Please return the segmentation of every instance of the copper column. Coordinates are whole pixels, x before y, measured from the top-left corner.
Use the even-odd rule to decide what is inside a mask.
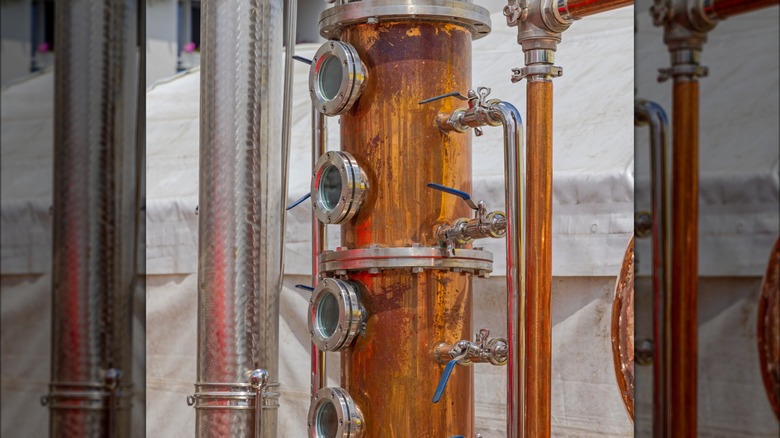
[[[441,22],[401,20],[345,27],[340,38],[355,47],[367,70],[366,88],[354,107],[341,118],[342,150],[351,153],[366,172],[371,183],[369,196],[355,218],[342,228],[342,245],[351,249],[378,245],[382,247],[436,246],[435,225],[470,215],[467,205],[459,199],[427,188],[426,183],[435,182],[467,191],[471,190],[471,144],[469,136],[442,134],[434,123],[438,113],[454,110],[459,103],[456,99],[443,100],[441,105],[418,105],[419,100],[455,90],[468,90],[471,85],[471,32],[463,26]],[[444,368],[434,360],[433,351],[438,343],[470,338],[472,334],[471,307],[471,274],[432,270],[413,275],[409,270],[390,270],[375,274],[358,272],[349,276],[367,287],[362,299],[368,314],[365,337],[358,336],[355,343],[342,355],[342,384],[362,411],[365,418],[365,437],[438,437],[456,435],[473,436],[473,367],[459,367],[454,371],[441,402],[433,404],[431,398]]]

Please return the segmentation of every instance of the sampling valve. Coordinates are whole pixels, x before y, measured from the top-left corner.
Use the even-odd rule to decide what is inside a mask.
[[[437,386],[433,399],[433,403],[437,403],[443,394],[452,371],[456,365],[469,365],[473,363],[488,363],[498,366],[506,365],[508,356],[508,344],[506,338],[489,338],[490,330],[481,328],[474,342],[466,340],[460,340],[454,344],[440,343],[435,350],[435,357],[438,363],[446,363],[444,371]]]
[[[490,88],[484,87],[478,87],[477,90],[468,90],[468,96],[464,96],[457,92],[448,93],[421,101],[420,104],[424,104],[448,97],[454,97],[468,102],[468,108],[461,108],[454,110],[448,114],[443,113],[438,116],[436,120],[436,124],[441,131],[446,133],[452,131],[461,132],[465,132],[470,128],[474,128],[476,136],[482,135],[481,126],[500,126],[502,121],[492,115],[495,106],[502,101],[498,99],[486,99],[490,92]]]
[[[435,232],[438,239],[445,247],[447,256],[454,256],[455,244],[464,245],[475,239],[488,238],[501,238],[506,235],[507,227],[507,218],[505,213],[500,211],[488,212],[483,200],[476,205],[468,193],[459,190],[434,183],[429,183],[427,187],[457,196],[464,200],[475,213],[474,218],[461,218],[450,224],[443,224],[438,226]]]

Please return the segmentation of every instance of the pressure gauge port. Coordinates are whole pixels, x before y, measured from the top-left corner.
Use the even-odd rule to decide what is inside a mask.
[[[331,151],[320,157],[314,169],[311,186],[312,204],[316,217],[322,222],[328,224],[342,224],[353,218],[366,198],[369,186],[367,177],[352,155],[346,152],[338,151]]]
[[[362,92],[366,78],[366,70],[353,46],[340,41],[328,41],[317,51],[312,61],[309,77],[309,90],[315,108],[324,114],[330,116],[338,115],[350,109]]]
[[[320,389],[314,397],[308,413],[308,438],[361,438],[364,434],[364,420],[361,412],[347,392],[343,389],[338,387],[328,387]]]
[[[360,289],[358,283],[336,279],[326,278],[320,282],[312,294],[309,309],[309,329],[312,341],[320,351],[338,351],[349,346],[354,338],[362,331],[365,318],[365,311],[360,302]]]

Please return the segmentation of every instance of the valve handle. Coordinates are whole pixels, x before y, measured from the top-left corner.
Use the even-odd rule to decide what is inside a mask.
[[[428,103],[449,97],[455,97],[461,100],[466,101],[470,100],[469,98],[456,91],[455,92],[451,92],[429,98],[423,100],[418,103],[420,105]]]
[[[288,211],[297,206],[303,202],[311,197],[311,193],[308,193],[302,197],[294,202],[294,203],[290,205],[285,209]]]
[[[446,365],[443,373],[437,386],[433,399],[433,403],[438,403],[442,396],[444,392],[446,385],[453,370],[456,365],[457,365],[460,358],[456,358],[449,361]]]
[[[310,59],[298,55],[294,55],[292,58],[297,61],[302,62],[306,64],[311,65],[313,61]]]
[[[314,287],[302,284],[296,284],[295,287],[299,289],[305,290],[311,292],[312,292],[316,289]]]
[[[462,199],[474,210],[478,210],[479,208],[473,201],[468,193],[449,187],[435,183],[428,183],[427,187],[460,197]]]

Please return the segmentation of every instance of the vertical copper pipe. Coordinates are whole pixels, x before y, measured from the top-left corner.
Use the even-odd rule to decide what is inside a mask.
[[[455,99],[445,99],[434,105],[419,105],[420,100],[455,90],[468,90],[471,86],[471,34],[465,27],[453,24],[410,20],[353,25],[342,30],[342,40],[355,47],[367,70],[366,87],[354,107],[341,117],[342,149],[352,154],[367,174],[371,185],[369,195],[355,218],[342,227],[342,245],[349,248],[365,248],[373,244],[385,247],[433,246],[438,244],[434,231],[436,225],[471,215],[468,206],[458,198],[436,192],[426,187],[428,182],[437,182],[466,191],[471,191],[471,152],[470,135],[440,133],[434,122],[438,113],[451,111],[463,104]],[[366,272],[351,273],[350,278],[367,286],[361,299],[368,315],[365,337],[360,336],[342,356],[342,384],[365,416],[365,438],[474,435],[473,367],[456,367],[440,403],[430,402],[444,367],[434,360],[433,350],[438,343],[468,339],[473,336],[471,314],[472,299],[471,274],[428,270],[418,274],[400,270],[370,274]]]
[[[713,15],[719,19],[724,19],[736,15],[753,11],[759,9],[780,4],[780,1],[776,0],[713,0],[711,4],[704,6],[706,13]]]
[[[558,12],[564,17],[566,13],[571,19],[579,19],[588,16],[626,6],[632,5],[635,1],[631,0],[570,0],[565,2],[560,6],[558,6]]]
[[[326,116],[312,106],[312,168],[316,167],[317,159],[326,152],[327,147],[327,123]],[[317,287],[319,276],[319,256],[325,249],[327,245],[327,237],[325,224],[319,221],[312,210],[312,287]],[[326,386],[327,378],[325,352],[320,352],[312,342],[310,347],[311,355],[311,383],[310,387],[312,397],[316,394],[319,389]]]
[[[534,79],[527,82],[527,168],[526,172],[527,196],[526,202],[527,232],[526,260],[525,337],[526,348],[524,369],[525,375],[525,406],[524,437],[549,437],[551,430],[550,398],[551,394],[551,319],[552,215],[552,108],[553,86],[551,80]],[[517,324],[524,324],[520,319]]]
[[[674,336],[664,340],[671,343],[671,386],[670,407],[672,436],[696,436],[697,400],[697,317],[698,248],[697,243],[698,217],[698,134],[699,88],[697,80],[676,80],[673,89],[672,206],[672,237],[671,248],[672,266],[671,299],[673,305],[664,307],[670,310],[671,332]]]

